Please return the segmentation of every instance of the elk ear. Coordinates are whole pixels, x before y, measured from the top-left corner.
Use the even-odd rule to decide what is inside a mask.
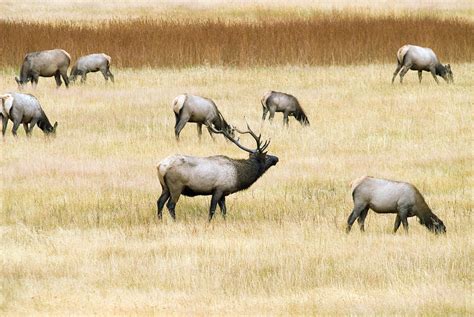
[[[54,126],[53,124],[53,133],[57,132],[56,131],[57,125],[58,127],[58,122],[55,122]]]
[[[18,82],[16,83],[20,85],[21,83],[18,77],[15,77],[15,81]]]

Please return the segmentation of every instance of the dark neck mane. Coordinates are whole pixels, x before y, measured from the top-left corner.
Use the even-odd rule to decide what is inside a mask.
[[[249,187],[261,176],[262,176],[265,171],[265,163],[255,157],[250,157],[249,159],[243,160],[234,160],[234,162],[237,172],[238,190],[245,189]]]

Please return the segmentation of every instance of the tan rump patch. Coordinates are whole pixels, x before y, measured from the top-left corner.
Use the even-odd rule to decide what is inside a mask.
[[[268,98],[270,97],[273,92],[274,91],[267,91],[263,96],[261,100],[262,106],[265,106],[266,108],[266,103]]]
[[[8,118],[9,116],[10,111],[13,105],[13,101],[14,99],[12,95],[10,94],[3,94],[5,95],[0,95],[0,99],[2,100],[1,112],[4,117]]]
[[[62,49],[60,49],[69,59],[71,62],[71,57],[69,53]]]
[[[173,108],[173,111],[177,114],[179,114],[180,111],[184,105],[185,99],[186,101],[186,95],[183,94],[178,96],[174,99],[172,104]]]
[[[399,63],[402,63],[405,55],[411,46],[411,45],[408,44],[403,46],[398,50],[397,55],[397,59]]]
[[[351,189],[351,193],[353,193],[353,192],[358,185],[362,183],[365,179],[369,177],[370,176],[365,175],[360,177],[356,179],[355,179],[350,183]]]
[[[110,66],[111,62],[111,57],[103,53],[102,54],[108,61]]]

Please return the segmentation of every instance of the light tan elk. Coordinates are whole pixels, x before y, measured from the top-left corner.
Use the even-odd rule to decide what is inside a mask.
[[[212,138],[212,126],[219,131],[224,131],[228,134],[233,137],[234,135],[233,127],[227,123],[215,104],[211,99],[187,94],[183,94],[176,97],[173,101],[172,105],[176,120],[175,129],[175,135],[177,140],[179,140],[179,134],[187,122],[197,123],[198,136],[201,138],[202,132],[202,124],[206,125]]]
[[[85,82],[87,78],[87,73],[100,71],[107,82],[109,78],[114,82],[114,76],[110,71],[111,57],[103,53],[97,53],[80,57],[72,68],[71,73],[69,79],[72,82],[76,82],[77,76],[81,76],[81,83]]]
[[[242,132],[236,129],[238,133],[251,135],[255,140],[257,145],[256,149],[250,149],[242,145],[224,130],[216,130],[211,125],[210,129],[215,133],[222,134],[241,149],[249,153],[249,159],[233,159],[222,155],[206,157],[198,157],[182,155],[174,155],[166,158],[159,163],[157,167],[158,176],[162,189],[161,195],[157,201],[157,218],[162,219],[162,210],[165,203],[173,219],[175,219],[175,207],[181,195],[189,196],[212,195],[208,220],[211,221],[218,204],[225,219],[226,213],[225,197],[234,193],[248,188],[271,167],[277,164],[278,157],[267,154],[266,150],[270,142],[266,141],[262,144],[260,135],[256,136],[247,124],[248,130]]]
[[[20,78],[14,77],[20,88],[31,80],[32,86],[36,86],[40,77],[50,77],[54,76],[56,81],[57,87],[60,87],[62,83],[60,78],[62,77],[67,88],[69,84],[69,80],[67,74],[67,70],[70,64],[71,58],[69,54],[64,50],[58,49],[44,51],[34,52],[26,54],[20,71]]]
[[[1,107],[0,115],[2,118],[2,134],[5,135],[9,119],[13,122],[13,127],[12,132],[15,137],[17,134],[17,130],[20,124],[23,124],[25,131],[28,136],[30,135],[35,125],[37,125],[45,134],[56,133],[57,121],[53,126],[44,112],[40,104],[36,98],[30,94],[16,93],[8,93],[0,95]]]
[[[437,234],[446,232],[446,228],[442,221],[433,213],[416,187],[409,183],[404,182],[400,182],[364,176],[353,181],[352,186],[352,195],[354,204],[354,208],[348,219],[346,230],[348,233],[357,218],[361,231],[364,231],[364,221],[370,208],[377,213],[393,213],[397,214],[394,226],[394,234],[402,223],[406,232],[408,232],[408,217],[416,216],[419,220],[421,224],[426,226],[429,230]]]
[[[432,49],[413,45],[404,45],[397,51],[397,67],[392,78],[392,85],[398,73],[400,72],[400,83],[403,83],[403,76],[410,70],[418,71],[419,82],[421,83],[422,77],[422,72],[425,71],[430,72],[438,85],[439,83],[437,76],[441,76],[447,83],[453,83],[453,74],[449,64],[443,65],[439,62],[438,58]]]
[[[289,116],[294,116],[297,121],[304,126],[310,126],[309,120],[296,97],[285,93],[273,91],[267,91],[263,96],[261,100],[263,111],[262,120],[265,120],[267,114],[269,111],[269,121],[272,121],[276,112],[283,112],[283,124],[287,126],[289,121]]]

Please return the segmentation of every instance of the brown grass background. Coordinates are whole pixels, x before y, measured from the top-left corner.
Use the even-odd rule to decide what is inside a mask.
[[[19,66],[26,52],[56,48],[63,48],[71,54],[74,60],[81,55],[96,52],[105,52],[112,56],[114,65],[120,67],[185,67],[195,65],[254,66],[285,65],[338,65],[380,63],[396,63],[395,53],[400,46],[407,43],[430,47],[437,53],[442,62],[467,62],[473,60],[474,22],[456,17],[445,18],[418,14],[406,15],[363,15],[356,12],[350,13],[342,11],[322,12],[294,19],[273,17],[268,10],[268,17],[249,23],[216,18],[201,20],[191,19],[168,19],[156,20],[145,18],[130,20],[117,19],[91,23],[58,22],[48,23],[38,21],[29,23],[9,20],[0,21],[0,36],[3,40],[0,46],[0,67]]]

